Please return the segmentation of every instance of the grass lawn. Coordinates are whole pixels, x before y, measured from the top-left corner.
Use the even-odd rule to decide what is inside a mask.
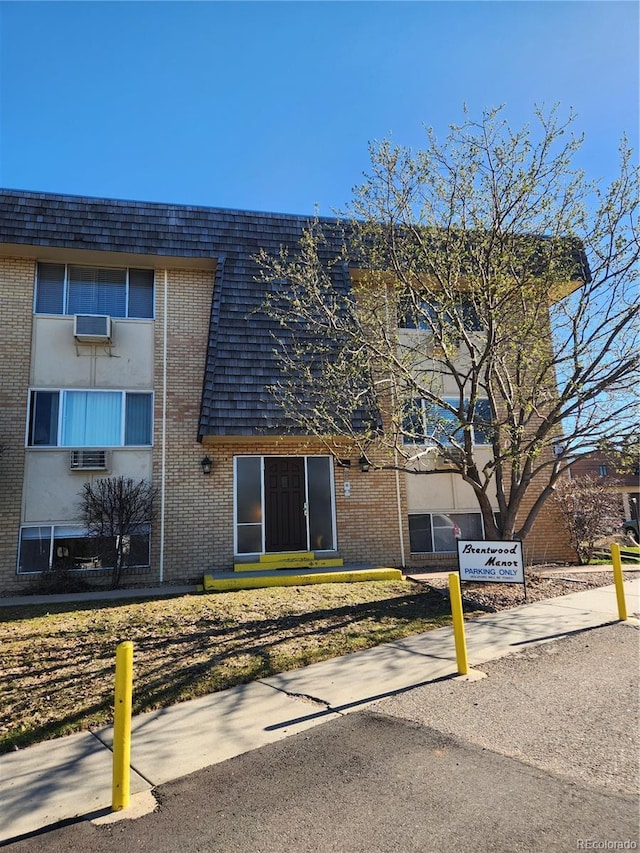
[[[134,642],[134,715],[264,677],[451,623],[448,600],[418,584],[404,582],[349,583],[263,589],[129,602],[89,602],[0,608],[0,657],[3,675],[0,687],[0,752],[112,722],[115,655],[116,644],[126,639]]]
[[[621,564],[638,564],[640,561],[640,546],[628,545],[621,545]],[[609,546],[606,548],[596,548],[595,555],[590,562],[590,565],[596,565],[611,564],[612,559]]]

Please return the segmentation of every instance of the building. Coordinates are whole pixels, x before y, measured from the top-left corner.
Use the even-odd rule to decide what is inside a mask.
[[[640,517],[639,509],[640,505],[640,473],[638,465],[623,465],[620,460],[613,454],[600,451],[595,451],[580,458],[573,462],[570,469],[572,478],[589,477],[601,479],[613,492],[621,495],[622,511],[625,520],[633,520],[637,521]]]
[[[7,190],[0,192],[0,303],[2,307],[0,411],[1,474],[0,592],[16,592],[42,571],[64,565],[100,577],[106,573],[78,520],[78,496],[84,482],[107,475],[151,479],[159,491],[158,513],[153,525],[141,525],[130,538],[127,582],[152,584],[196,581],[205,573],[232,569],[234,562],[259,555],[309,551],[348,562],[402,567],[452,563],[456,530],[471,538],[483,532],[473,493],[456,475],[443,470],[426,485],[396,472],[363,472],[358,459],[334,458],[308,437],[293,434],[266,387],[277,379],[273,353],[273,323],[261,310],[264,295],[257,281],[256,253],[296,245],[308,220],[296,216],[100,199]],[[568,547],[552,515],[544,511],[526,545],[529,561],[570,558]],[[335,287],[350,287],[350,269],[337,266],[333,272]]]

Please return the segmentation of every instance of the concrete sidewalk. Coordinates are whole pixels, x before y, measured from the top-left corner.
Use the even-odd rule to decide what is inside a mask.
[[[0,757],[0,843],[63,821],[78,818],[119,819],[137,816],[139,808],[153,809],[153,787],[362,708],[372,702],[456,674],[455,651],[451,626],[276,676],[134,718],[132,730],[132,806],[115,816],[110,815],[112,730],[107,728],[52,741]],[[524,648],[616,621],[618,616],[614,586],[589,590],[476,618],[466,623],[469,664],[474,668]],[[624,583],[628,615],[637,617],[640,612],[640,578]]]

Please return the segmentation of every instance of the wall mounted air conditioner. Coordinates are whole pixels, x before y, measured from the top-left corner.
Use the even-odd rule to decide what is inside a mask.
[[[451,453],[445,456],[443,453],[437,453],[434,458],[435,464],[435,468],[438,470],[450,470],[452,469],[457,470],[458,466],[462,463],[462,455],[455,453]]]
[[[78,314],[74,316],[74,336],[77,341],[83,343],[91,343],[110,342],[112,338],[112,328],[111,317],[107,315],[92,315]]]
[[[108,470],[109,454],[107,450],[87,449],[75,449],[70,451],[70,469],[80,471],[95,470],[93,471],[104,470]]]

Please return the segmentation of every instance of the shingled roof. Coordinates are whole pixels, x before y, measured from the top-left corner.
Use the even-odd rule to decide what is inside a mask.
[[[264,300],[263,286],[256,280],[258,269],[254,259],[260,249],[276,254],[282,245],[295,252],[304,228],[311,222],[308,217],[167,204],[115,200],[0,189],[0,243],[194,259],[209,258],[217,262],[198,436],[231,435],[241,436],[292,433],[296,432],[267,388],[279,379],[279,369],[274,353],[273,334],[283,335],[277,323],[260,310]],[[331,273],[336,287],[348,289],[351,285],[347,268],[336,264]],[[332,221],[326,219],[324,224],[331,231]]]

